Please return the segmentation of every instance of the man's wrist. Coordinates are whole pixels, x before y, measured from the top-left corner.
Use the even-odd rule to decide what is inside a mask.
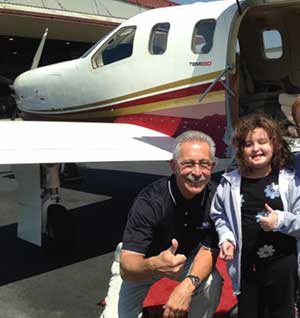
[[[188,279],[189,279],[194,287],[194,293],[201,285],[202,281],[198,276],[191,274],[189,274],[185,277]]]
[[[153,257],[150,257],[146,259],[145,260],[145,264],[144,262],[145,269],[144,267],[145,272],[146,272],[151,275],[153,275],[157,274],[157,270],[158,266],[157,265],[157,261],[155,256],[151,256]]]
[[[196,291],[195,287],[190,278],[186,277],[185,278],[185,279],[180,283],[184,285],[184,288],[188,294],[189,293],[192,296]]]

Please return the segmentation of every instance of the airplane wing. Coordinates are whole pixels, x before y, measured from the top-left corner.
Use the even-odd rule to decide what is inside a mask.
[[[0,164],[22,164],[45,163],[68,162],[102,162],[125,161],[162,161],[171,159],[171,151],[174,140],[173,138],[164,134],[139,126],[129,124],[115,123],[95,123],[31,121],[0,121],[0,130],[2,134],[0,144]]]

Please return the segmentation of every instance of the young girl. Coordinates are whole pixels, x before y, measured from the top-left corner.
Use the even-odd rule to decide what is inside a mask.
[[[238,309],[240,318],[270,317],[275,318],[295,318],[294,308],[295,294],[298,281],[297,254],[296,237],[300,237],[300,181],[289,168],[291,161],[291,156],[286,142],[282,139],[278,124],[262,114],[254,114],[241,119],[236,129],[233,141],[236,151],[236,158],[238,169],[224,174],[213,201],[212,206],[212,217],[219,235],[220,257],[228,261],[228,272],[231,278],[234,292],[238,297]]]

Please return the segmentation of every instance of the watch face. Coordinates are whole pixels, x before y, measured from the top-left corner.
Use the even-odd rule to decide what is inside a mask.
[[[198,277],[194,277],[194,283],[196,287],[200,287],[199,286],[201,283],[200,279]]]
[[[196,277],[198,276],[192,275],[188,275],[187,278],[188,276],[191,280],[196,289],[201,285],[201,281],[200,278]]]

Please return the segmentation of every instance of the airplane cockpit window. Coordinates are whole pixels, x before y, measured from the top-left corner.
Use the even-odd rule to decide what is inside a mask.
[[[122,28],[112,35],[92,57],[92,64],[94,68],[96,68],[116,62],[122,60],[131,56],[133,51],[133,46],[136,28],[135,26],[126,27]]]
[[[90,52],[94,50],[95,46],[96,48],[101,41],[102,43],[103,37],[101,38],[90,47],[87,51],[82,54],[81,58],[83,58],[87,57],[90,53]]]
[[[160,23],[155,25],[152,29],[149,42],[149,50],[152,55],[159,55],[163,54],[166,50],[167,46],[168,34],[169,34],[170,24],[168,23]]]
[[[216,20],[214,19],[205,19],[207,20],[202,20],[198,22],[195,26],[193,34],[192,43],[192,51],[196,54],[205,54],[209,53],[212,47],[213,43],[214,34],[216,25]]]
[[[281,57],[283,52],[282,49],[282,39],[281,35],[278,30],[272,29],[267,29],[262,32],[263,43],[264,47],[264,52],[265,58],[270,59],[277,59]]]

